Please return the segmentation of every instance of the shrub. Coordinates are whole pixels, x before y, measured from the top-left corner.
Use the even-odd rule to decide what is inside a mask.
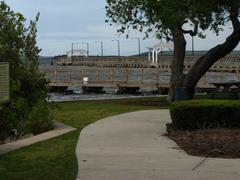
[[[30,113],[28,114],[28,118],[26,118],[30,121],[31,127],[31,132],[34,134],[38,134],[49,130],[52,129],[53,125],[53,122],[49,110],[50,112],[49,105],[46,101],[39,101],[32,109]]]
[[[10,68],[10,101],[3,106],[0,111],[0,140],[2,140],[10,135],[13,131],[17,132],[17,136],[21,136],[28,133],[32,133],[37,134],[52,128],[52,123],[48,104],[46,100],[48,97],[47,90],[48,92],[48,82],[39,69],[38,59],[38,55],[41,50],[37,46],[36,38],[37,30],[37,24],[39,17],[39,13],[34,21],[30,20],[29,26],[26,27],[26,20],[22,14],[14,12],[4,1],[0,1],[0,15],[1,19],[0,34],[0,61],[4,61],[9,62]]]
[[[3,104],[0,111],[0,141],[2,141],[6,139],[10,134],[13,128],[14,129],[15,129],[15,125],[18,124],[17,121],[17,119],[19,119],[18,113],[14,107],[10,104]]]
[[[193,100],[189,101],[185,101],[173,103],[170,107],[170,112],[172,120],[173,126],[176,128],[184,130],[192,130],[210,128],[240,128],[240,101],[226,100]]]

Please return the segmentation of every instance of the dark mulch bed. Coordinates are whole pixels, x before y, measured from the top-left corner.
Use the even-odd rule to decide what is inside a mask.
[[[240,158],[240,129],[211,129],[192,131],[184,131],[175,129],[171,124],[167,124],[167,134],[169,138],[176,142],[179,146],[181,148],[186,151],[187,154],[191,155],[207,157],[231,158]]]
[[[160,101],[128,101],[125,103],[131,105],[135,105],[150,106],[168,106],[169,104],[169,102],[164,100]]]

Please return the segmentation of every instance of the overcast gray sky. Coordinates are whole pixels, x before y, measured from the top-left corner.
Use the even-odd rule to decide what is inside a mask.
[[[116,27],[110,27],[105,21],[106,18],[105,11],[106,0],[4,0],[15,11],[22,13],[27,19],[33,19],[39,11],[41,13],[38,25],[38,45],[42,50],[41,55],[47,55],[45,56],[62,54],[71,49],[71,43],[81,43],[88,42],[90,46],[90,55],[100,55],[100,44],[95,41],[103,41],[104,45],[104,55],[117,55],[117,42],[111,40],[120,38],[121,54],[124,55],[138,54],[138,47],[137,40],[131,39],[126,40],[124,35],[119,36],[116,32]],[[198,50],[207,50],[217,44],[223,42],[226,37],[231,31],[230,27],[226,27],[224,32],[217,37],[214,34],[208,33],[208,39],[203,40],[195,38],[195,48]],[[152,38],[142,41],[141,42],[141,51],[146,51],[146,47],[156,44],[159,40]],[[132,32],[129,37],[143,37],[143,34],[136,32]],[[191,49],[191,38],[187,36],[188,44],[187,49]],[[74,47],[77,48],[86,49],[86,44],[81,44]]]

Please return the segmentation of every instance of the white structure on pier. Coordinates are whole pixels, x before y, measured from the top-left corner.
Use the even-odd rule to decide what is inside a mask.
[[[163,42],[159,43],[151,47],[148,47],[148,60],[152,62],[153,65],[156,65],[158,62],[158,56],[159,52],[160,52],[166,49],[172,51],[174,50],[174,46],[173,43],[161,43]]]
[[[83,56],[88,57],[88,52],[86,50],[80,49],[74,49],[72,50],[67,52],[67,54],[68,58],[76,56]]]

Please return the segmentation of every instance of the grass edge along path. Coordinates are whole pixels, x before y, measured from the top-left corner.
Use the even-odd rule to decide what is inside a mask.
[[[114,100],[92,101],[69,102],[63,103],[58,103],[60,108],[54,111],[55,119],[67,125],[77,128],[77,130],[61,136],[23,148],[17,150],[4,155],[0,157],[0,180],[11,180],[13,179],[23,180],[56,180],[75,180],[77,173],[77,161],[75,153],[76,146],[81,129],[94,122],[103,118],[119,114],[141,110],[145,110],[167,108],[167,105],[157,106],[151,106],[135,105],[139,102],[152,102],[163,101],[162,97],[158,98],[150,98],[134,99]]]

